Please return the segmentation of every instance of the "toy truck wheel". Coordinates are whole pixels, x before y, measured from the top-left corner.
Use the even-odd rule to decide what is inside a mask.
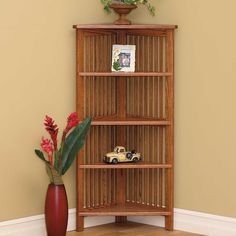
[[[118,162],[118,161],[115,157],[112,161],[112,164],[117,164]]]
[[[127,153],[126,156],[129,160],[130,159],[132,158],[132,153]]]
[[[133,162],[138,162],[138,158],[136,157],[134,157],[133,160]]]

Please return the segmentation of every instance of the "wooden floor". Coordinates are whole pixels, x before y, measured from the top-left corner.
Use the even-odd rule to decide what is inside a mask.
[[[188,233],[186,232],[174,231],[170,232],[158,227],[136,223],[130,222],[127,223],[123,224],[119,224],[115,223],[98,226],[85,229],[83,232],[69,232],[68,231],[67,236],[153,236],[157,235],[158,236],[199,236],[199,234]]]

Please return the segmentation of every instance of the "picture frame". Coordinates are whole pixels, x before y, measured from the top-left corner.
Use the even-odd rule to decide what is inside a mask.
[[[135,54],[136,46],[134,45],[124,45],[114,44],[112,47],[112,69],[111,67],[112,72],[134,72],[135,70]]]

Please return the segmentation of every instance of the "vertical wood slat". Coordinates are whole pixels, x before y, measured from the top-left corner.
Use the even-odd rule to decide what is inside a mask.
[[[157,201],[158,203],[157,196],[157,185],[158,181],[157,180],[158,176],[157,172],[158,174],[158,169],[154,169],[154,187],[153,191],[154,202],[153,201],[154,206],[157,206]],[[158,137],[157,136],[158,127],[154,129],[154,138],[153,136],[154,142],[154,162],[157,163],[158,163],[158,159],[157,140]]]
[[[168,100],[167,99],[168,118],[171,122],[171,126],[166,128],[166,149],[167,163],[169,163],[173,164],[174,162],[174,130],[173,126],[174,116],[174,76],[170,76],[172,77],[167,81],[167,87],[166,85]],[[173,169],[171,170],[167,170],[166,173],[166,191],[165,195],[167,207],[167,209],[171,211],[173,213],[168,217],[166,217],[165,226],[165,228],[169,230],[173,230],[173,215],[174,197],[173,193],[174,183],[174,171]],[[174,72],[174,38],[173,31],[169,31],[167,34],[166,55],[167,53],[166,60],[166,69],[169,71]]]
[[[112,93],[111,95],[111,78],[107,78],[106,81],[107,79],[107,88],[106,86],[107,94],[107,116],[111,114],[112,114],[111,109],[112,105],[111,100]],[[107,44],[109,44],[105,47],[107,48],[106,55],[107,53],[106,57],[109,58],[109,53],[111,53],[109,49],[109,46],[111,49],[111,35],[109,35],[107,40],[108,40]]]
[[[116,82],[116,78],[112,77],[111,79],[112,83],[112,95],[113,95],[111,99],[112,101],[112,115],[116,114],[117,112],[117,98],[118,94],[117,93]],[[111,46],[117,42],[117,37],[116,35],[112,35],[112,44]]]
[[[82,210],[84,206],[84,194],[83,196],[84,188],[84,170],[79,168],[79,164],[80,165],[84,163],[84,148],[82,148],[82,149],[78,155],[77,160],[77,174],[76,183],[78,196],[77,197],[77,207],[78,211],[77,210],[76,230],[78,231],[82,231],[84,227],[84,218],[78,215],[78,212]],[[79,119],[83,119],[84,117],[84,81],[83,77],[79,76],[77,76],[76,85],[76,108],[78,115]],[[76,38],[77,46],[76,48],[77,52],[76,51],[77,56],[76,63],[77,71],[79,72],[84,70],[84,36],[82,31],[77,30]]]
[[[139,108],[140,106],[139,112],[140,116],[143,116],[143,110],[144,112],[143,103],[144,91],[144,87],[143,82],[144,84],[144,79],[145,78],[141,77],[139,79],[139,105],[140,103]],[[140,36],[138,38],[138,54],[139,56],[138,71],[143,71],[143,57],[142,59],[143,51],[143,38],[144,37]],[[144,170],[139,170],[139,200],[140,204],[144,204],[145,202],[143,198],[144,196],[143,197],[144,175]],[[139,132],[140,130],[141,136],[139,137],[143,137],[143,127],[140,127]],[[142,144],[142,148],[140,144],[140,152],[142,149],[143,151],[143,146]],[[142,152],[145,157],[145,153]],[[144,158],[144,162],[146,161]]]
[[[99,205],[99,201],[98,190],[98,184],[99,180],[98,175],[98,171],[96,168],[94,171],[94,179],[95,183],[94,190],[94,199],[95,203],[94,204],[96,209]],[[98,147],[98,127],[94,126],[96,127],[92,127],[94,130],[94,156],[95,154],[94,159],[95,161],[93,162],[98,162],[97,148],[95,147]]]
[[[159,88],[158,90],[159,77],[156,77],[154,80],[154,95],[155,99],[154,104],[154,117],[156,117],[160,118],[159,115],[158,108],[159,110]],[[154,37],[154,51],[155,49],[154,58],[154,63],[153,68],[154,66],[154,71],[159,71],[158,54],[159,56],[158,41],[158,37]]]
[[[159,77],[155,78],[154,79],[154,98],[155,96],[154,102],[154,106],[153,111],[154,117],[159,117],[158,108],[159,110],[159,88],[158,84],[159,80]],[[159,56],[158,41],[158,37],[154,37],[153,39],[154,49],[153,48],[154,52],[155,50],[153,58],[154,62],[153,67],[154,71],[159,71],[159,62],[158,60]],[[154,206],[158,206],[158,174],[159,170],[155,168],[154,173],[154,187],[153,192],[154,202]],[[158,132],[159,128],[157,127],[155,127],[154,132],[154,162],[157,163],[158,163],[158,139]]]
[[[102,194],[101,205],[104,206],[106,205],[106,187],[107,189],[106,182],[106,171],[107,170],[103,169],[101,171],[101,178],[102,186],[101,184]],[[106,144],[106,135],[105,137],[101,139],[101,142],[100,157],[102,157],[105,148],[104,148]],[[106,134],[106,128],[108,127],[103,127],[105,126],[101,127],[101,134],[100,138],[101,137],[105,134]]]
[[[90,193],[91,182],[90,175],[91,170],[90,169],[86,169],[86,183],[85,181],[86,188],[85,186],[86,190],[86,208],[90,208],[91,204],[90,197],[91,196]],[[91,163],[90,160],[90,137],[89,135],[86,139],[85,151],[86,161],[89,165]]]
[[[144,87],[143,102],[144,109],[143,110],[143,117],[148,117],[148,101],[149,96],[148,91],[149,77],[145,78],[143,78]],[[143,43],[143,53],[144,51],[143,58],[143,71],[146,72],[148,71],[148,55],[149,49],[148,40],[148,36],[144,36]]]
[[[104,77],[102,79],[102,91],[100,91],[103,95],[103,100],[99,101],[103,103],[103,116],[107,116],[108,115],[107,110],[107,90],[106,85],[107,87],[107,79],[108,78]],[[104,36],[103,39],[103,45],[102,45],[104,56],[105,54],[104,62],[106,63],[103,63],[102,70],[105,71],[106,71],[107,55],[106,56],[107,52],[107,36]]]
[[[110,205],[111,193],[110,195],[111,191],[111,171],[109,170],[107,170],[107,186],[108,184],[107,193],[107,205]],[[108,127],[107,145],[107,146],[106,150],[110,149],[112,147],[111,140],[111,127]],[[109,109],[109,106],[108,107]]]
[[[89,77],[89,81],[88,79],[89,85],[89,116],[90,116],[95,113],[93,113],[93,95],[94,97],[93,90],[93,77]],[[90,182],[90,188],[89,192],[90,198],[90,207],[91,209],[94,205],[94,200],[93,196],[94,188],[94,177],[93,179],[94,170],[91,169],[89,174]],[[93,71],[93,55],[94,49],[93,40],[93,36],[90,36],[89,45],[89,71]],[[93,134],[91,130],[91,132],[89,142],[87,146],[89,147],[89,151],[88,156],[90,163],[93,163],[92,157],[93,159],[93,152],[92,154],[93,147],[92,145],[93,141],[92,136]]]
[[[153,92],[154,82],[155,78],[151,77],[149,79],[148,77],[149,85],[149,100],[148,98],[149,106],[149,112],[148,117],[155,117],[153,112],[154,102]],[[153,64],[154,64],[153,57],[153,52],[154,54],[153,49],[154,51],[153,46],[153,37],[149,37],[149,64],[148,62],[149,66],[148,71],[154,71]]]
[[[159,98],[159,115],[162,120],[163,116],[163,77],[160,77],[159,80],[158,89],[160,97]],[[159,204],[158,204],[161,208],[163,205],[163,171],[161,168],[159,171]],[[163,164],[163,131],[162,127],[159,127],[159,163],[162,164]],[[160,72],[163,72],[163,37],[160,37],[159,42],[158,40],[159,54],[159,68]]]
[[[99,89],[98,84],[100,79],[99,77],[95,77],[95,82],[94,80],[95,86],[95,98],[96,96],[94,107],[95,105],[94,111],[94,115],[95,117],[99,116],[99,111],[98,107],[99,108],[98,104],[99,100],[98,101],[99,97]],[[99,59],[99,43],[98,45],[99,41],[99,37],[97,35],[93,36],[95,37],[95,63],[94,68],[95,66],[95,71],[99,71],[98,63]]]
[[[140,109],[140,116],[143,117],[144,115],[144,107],[143,103],[144,97],[144,78],[142,77],[141,76],[139,80],[140,84],[139,89],[140,89],[139,93],[139,97],[140,101],[139,99]],[[143,71],[144,66],[143,65],[143,61],[141,55],[143,55],[143,37],[139,37],[139,42],[138,46],[139,52],[139,65],[138,67],[140,71]]]
[[[138,172],[135,168],[134,173],[134,200],[133,198],[135,204],[136,202],[137,204],[137,200],[138,186]],[[134,143],[134,147],[135,147],[137,151],[139,151],[138,142],[138,132],[136,127],[134,130],[134,139],[133,137]]]
[[[144,127],[144,141],[143,139],[144,145],[144,155],[146,156],[147,162],[149,161],[148,158],[148,139],[147,128],[149,127]],[[148,192],[147,189],[148,183],[148,179],[147,170],[146,169],[142,172],[144,172],[144,205],[148,204],[147,203],[147,196]]]
[[[133,78],[134,82],[133,95],[133,114],[134,116],[138,116],[139,112],[139,106],[138,102],[139,98],[139,88],[138,86],[139,82],[139,78]],[[133,36],[132,38],[132,42],[135,46],[136,44],[136,52],[137,50],[137,46],[138,44],[137,37]],[[136,57],[137,59],[137,54]]]
[[[153,202],[153,174],[153,169],[150,169],[149,172],[149,205],[152,206]],[[153,127],[149,127],[149,140],[150,138],[149,145],[149,152],[152,152],[148,155],[152,158],[149,160],[152,164],[153,162],[153,132],[154,128]]]

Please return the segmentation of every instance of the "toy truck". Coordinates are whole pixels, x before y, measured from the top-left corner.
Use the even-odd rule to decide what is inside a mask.
[[[122,146],[116,146],[114,149],[114,151],[106,154],[103,159],[104,162],[109,163],[116,164],[122,162],[137,162],[141,160],[141,154],[136,152],[135,150],[130,151],[126,151],[126,149]]]

